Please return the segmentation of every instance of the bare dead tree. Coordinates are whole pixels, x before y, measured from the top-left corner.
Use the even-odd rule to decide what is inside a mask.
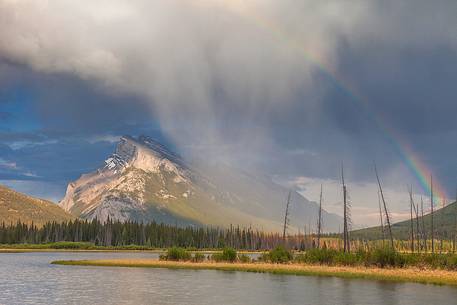
[[[381,184],[378,173],[376,164],[374,164],[374,167],[377,180],[379,188],[379,193],[380,191],[381,198],[384,208],[385,215],[389,233],[391,245],[392,249],[395,250],[394,242],[392,232],[390,218],[389,214],[385,200]]]
[[[427,238],[427,233],[425,227],[424,211],[423,204],[423,198],[421,195],[421,216],[422,230],[422,234],[424,247],[424,251],[426,252],[428,251]]]
[[[287,199],[285,214],[284,220],[283,233],[283,240],[284,246],[286,243],[286,233],[289,221],[289,208],[291,195],[291,191],[289,191]]]
[[[416,205],[413,198],[412,203],[415,214],[416,230],[417,252],[418,251],[419,253],[421,249],[420,244],[420,237],[421,235],[419,223],[419,208],[417,204]]]
[[[453,253],[455,253],[456,249],[456,244],[457,226],[457,192],[456,195],[456,200],[454,204],[454,226],[453,243]]]
[[[344,175],[344,168],[343,165],[341,169],[341,173],[343,192],[343,215],[344,219],[343,228],[343,234],[344,244],[343,248],[344,252],[349,252],[350,250],[350,245],[348,235],[348,217],[347,196],[347,189],[345,184]]]
[[[346,206],[347,226],[347,234],[348,248],[348,252],[352,251],[351,250],[352,245],[351,244],[351,238],[350,234],[352,227],[352,218],[351,209],[352,209],[350,192],[349,191],[347,187],[346,188]]]
[[[381,204],[381,199],[379,191],[377,192],[378,196],[378,204],[379,210],[380,222],[382,238],[382,244],[384,248],[385,238],[385,231],[383,218]]]
[[[320,197],[319,204],[318,218],[317,225],[317,248],[320,248],[320,243],[322,227],[322,207],[323,191],[323,187],[321,183]]]
[[[341,238],[338,238],[338,251],[341,251]],[[339,223],[338,228],[338,236],[341,236],[341,226]]]
[[[414,252],[414,231],[413,214],[413,202],[412,189],[412,185],[409,189],[410,203],[410,224],[411,242],[411,252]]]
[[[314,245],[314,236],[313,229],[311,223],[311,218],[309,218],[308,221],[308,229],[309,231],[308,240],[310,247],[314,247],[315,243]]]
[[[454,254],[456,250],[456,239],[457,223],[457,212],[455,212],[454,217],[454,228],[453,241],[452,245],[453,251]]]
[[[434,210],[433,185],[433,178],[431,175],[430,180],[430,187],[431,201],[430,199],[431,211],[430,215],[431,217],[431,242],[432,252],[433,254],[435,249],[434,246]]]
[[[307,233],[308,235],[306,224],[303,225],[304,231],[304,238],[303,238],[305,250],[306,249],[308,248],[308,237]]]
[[[455,253],[455,233],[457,230],[457,214],[454,214],[454,234],[452,234],[452,253]]]

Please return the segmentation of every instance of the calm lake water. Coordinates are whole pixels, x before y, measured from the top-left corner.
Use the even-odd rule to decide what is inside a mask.
[[[334,278],[276,275],[235,272],[178,270],[136,268],[122,268],[49,265],[51,261],[59,259],[131,258],[158,257],[151,253],[70,253],[36,253],[0,254],[0,304],[163,304],[212,304],[247,304],[277,305],[281,304],[320,305],[379,305],[402,304],[406,305],[429,304],[457,304],[457,288],[429,285],[379,282],[353,279],[349,280]]]

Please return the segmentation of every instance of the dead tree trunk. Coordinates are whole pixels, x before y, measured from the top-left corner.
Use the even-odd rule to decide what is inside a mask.
[[[322,225],[322,204],[323,188],[321,183],[320,197],[319,204],[318,218],[317,229],[317,248],[320,248],[320,244]]]
[[[291,195],[291,191],[289,191],[287,199],[285,214],[284,220],[283,233],[283,241],[284,247],[286,244],[286,234],[287,228],[289,221],[289,208]]]
[[[410,248],[412,253],[414,253],[414,232],[413,215],[413,202],[412,189],[412,185],[410,189],[409,188],[410,204],[410,222],[411,244],[411,248]]]
[[[456,239],[457,223],[457,212],[455,212],[454,217],[454,227],[453,242],[452,246],[453,250],[452,250],[454,254],[456,250]],[[457,207],[457,204],[456,205]]]
[[[421,195],[421,215],[422,231],[424,247],[424,251],[427,252],[428,250],[427,239],[427,235],[425,227],[424,212],[423,203],[423,199]]]
[[[457,226],[457,192],[456,195],[456,200],[454,204],[455,208],[454,215],[454,226],[453,243],[453,253],[455,253],[456,249],[456,244]]]
[[[343,191],[343,210],[344,222],[343,227],[344,225],[343,232],[344,245],[343,248],[344,252],[348,252],[350,251],[350,247],[348,235],[348,219],[347,198],[347,191],[344,178],[344,170],[343,166],[341,172]]]
[[[379,188],[379,190],[383,204],[385,213],[388,230],[390,238],[391,246],[394,251],[395,249],[391,226],[389,213],[387,207],[384,196],[378,173],[377,169],[376,164],[374,165],[375,171],[375,172]]]
[[[431,219],[431,244],[432,252],[433,254],[435,250],[434,243],[434,207],[433,188],[433,178],[431,175],[430,180],[430,186],[431,198],[430,202],[431,206],[431,215],[430,213]]]
[[[416,237],[417,247],[417,251],[420,252],[421,248],[420,244],[421,240],[420,232],[419,219],[419,211],[418,205],[414,203],[414,200],[412,200],[412,204],[414,209],[415,214],[416,228]]]
[[[378,190],[378,204],[379,210],[380,222],[382,238],[382,245],[384,248],[385,244],[385,235],[384,224],[382,212],[381,201],[380,194]]]
[[[452,243],[452,253],[455,253],[455,239],[456,235],[455,237],[457,230],[457,214],[454,214],[454,234],[451,235],[453,236]]]

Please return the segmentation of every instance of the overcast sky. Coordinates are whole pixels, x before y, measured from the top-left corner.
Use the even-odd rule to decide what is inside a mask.
[[[62,195],[68,182],[99,166],[114,148],[117,136],[147,134],[167,144],[192,161],[227,162],[239,167],[262,170],[281,182],[295,187],[312,200],[317,200],[316,186],[326,181],[329,186],[338,184],[340,166],[344,161],[349,187],[353,183],[354,219],[364,224],[366,214],[376,212],[377,196],[373,172],[373,160],[377,163],[384,183],[391,193],[391,208],[399,220],[407,209],[406,185],[412,184],[418,196],[426,194],[398,151],[398,143],[405,144],[428,168],[450,197],[455,197],[457,184],[456,161],[457,141],[457,1],[350,1],[240,0],[76,1],[0,0],[0,181],[18,189],[57,201]],[[339,212],[336,188],[327,198],[327,209]]]

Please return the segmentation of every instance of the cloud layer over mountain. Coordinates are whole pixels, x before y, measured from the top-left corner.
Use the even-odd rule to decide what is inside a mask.
[[[154,134],[174,144],[178,150],[194,159],[221,160],[262,169],[283,176],[337,177],[341,160],[347,165],[349,178],[359,181],[372,181],[371,160],[376,159],[385,175],[407,183],[416,183],[395,150],[373,121],[373,117],[382,117],[386,124],[404,137],[449,190],[453,189],[457,176],[454,172],[457,128],[454,122],[457,69],[457,4],[453,1],[302,1],[244,0],[74,1],[2,0],[0,6],[0,137],[5,147],[0,147],[0,178],[18,178],[17,173],[54,177],[45,164],[36,169],[26,159],[24,149],[60,150],[62,143],[77,147],[67,154],[68,160],[78,160],[77,151],[103,137],[138,133]],[[346,87],[345,83],[361,92],[372,110],[368,115]],[[110,148],[107,141],[96,155],[100,156]],[[62,174],[67,179],[75,179],[72,169]],[[102,160],[98,157],[84,163],[92,165]],[[11,154],[13,148],[19,153]]]

